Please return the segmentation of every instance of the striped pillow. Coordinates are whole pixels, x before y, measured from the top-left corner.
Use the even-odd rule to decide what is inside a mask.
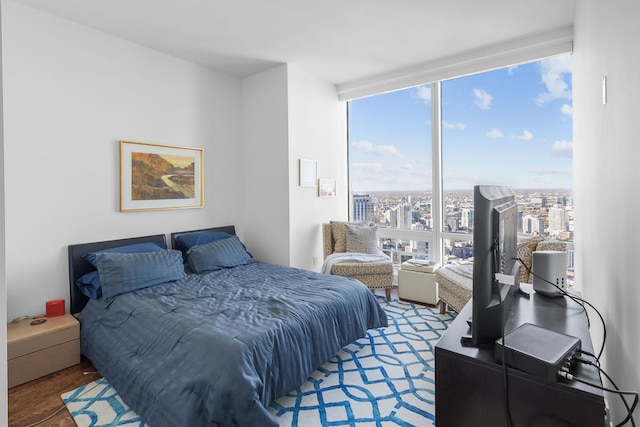
[[[167,249],[153,252],[129,253],[104,252],[96,254],[97,265],[103,297],[112,298],[121,294],[164,283],[181,279],[186,276],[181,251]]]
[[[225,239],[231,236],[231,235],[225,232],[210,231],[206,230],[207,231],[191,232],[182,233],[175,236],[175,249],[181,250],[183,252],[187,252],[191,247],[208,243],[217,240]]]
[[[92,252],[86,253],[82,255],[82,258],[88,262],[94,267],[97,267],[97,262],[96,255],[99,253],[111,252],[124,253],[130,253],[151,252],[165,250],[167,249],[167,247],[151,242],[147,242],[145,243],[133,244]]]
[[[244,246],[237,236],[231,236],[231,237],[201,245],[193,246],[186,254],[188,263],[193,272],[199,273],[221,269],[249,263],[252,259],[251,254],[247,252]]]

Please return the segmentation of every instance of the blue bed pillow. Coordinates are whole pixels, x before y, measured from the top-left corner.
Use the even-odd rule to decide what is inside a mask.
[[[225,239],[231,237],[231,234],[225,232],[215,231],[199,231],[195,232],[188,232],[179,234],[174,237],[176,247],[174,248],[186,252],[194,246],[206,244],[215,241]]]
[[[186,276],[181,251],[166,249],[161,251],[133,253],[101,252],[96,255],[98,272],[104,298],[112,298],[121,294],[164,283],[181,279]]]
[[[130,253],[151,252],[164,250],[168,249],[166,247],[152,242],[145,242],[147,243],[142,243],[122,246],[98,251],[90,252],[83,254],[82,258],[88,262],[94,267],[97,267],[97,263],[96,256],[99,253],[111,252],[124,253]]]
[[[102,292],[101,285],[98,272],[94,270],[82,276],[76,280],[76,285],[80,290],[83,294],[90,298],[94,299],[98,299],[102,296]]]
[[[191,247],[186,255],[189,266],[193,272],[198,273],[232,267],[249,263],[252,259],[252,255],[246,249],[237,236],[232,236],[225,239],[213,241],[209,243]]]

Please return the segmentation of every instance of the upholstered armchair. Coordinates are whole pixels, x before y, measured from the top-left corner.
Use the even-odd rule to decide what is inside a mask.
[[[446,310],[447,306],[458,314],[472,297],[473,279],[473,264],[464,264],[455,266],[447,265],[438,269],[435,274],[438,287],[438,295],[439,299],[438,303],[440,314],[444,314]]]
[[[436,281],[438,284],[438,289],[440,313],[444,313],[447,306],[454,311],[460,312],[472,296],[473,280],[472,264],[467,265],[453,266],[446,266],[436,271]],[[538,251],[566,251],[566,243],[558,240],[545,240],[542,238],[530,238],[519,242],[517,248],[517,253],[523,264],[520,269],[520,283],[532,283],[533,276],[530,270],[532,266],[533,252]]]
[[[545,240],[542,238],[531,238],[523,241],[518,244],[517,251],[518,257],[523,261],[520,270],[520,283],[533,283],[533,275],[531,271],[533,262],[533,252],[538,251],[566,251],[566,243],[558,240]]]
[[[371,290],[380,289],[385,289],[387,300],[391,300],[391,291],[393,280],[393,266],[389,257],[382,253],[378,247],[377,229],[362,223],[353,223],[332,221],[327,224],[323,224],[323,238],[325,262],[323,268],[324,273],[352,278],[360,281]]]

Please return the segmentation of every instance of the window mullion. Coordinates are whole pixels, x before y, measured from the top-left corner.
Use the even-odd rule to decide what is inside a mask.
[[[436,262],[442,262],[443,258],[443,242],[442,238],[443,228],[443,199],[442,176],[442,143],[441,120],[441,85],[440,81],[431,83],[431,99],[432,145],[432,202],[431,211],[433,224],[434,240],[435,247],[429,249],[429,259]]]

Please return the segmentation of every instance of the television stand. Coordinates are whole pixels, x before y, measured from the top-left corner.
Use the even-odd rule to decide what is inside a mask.
[[[507,426],[506,415],[503,369],[502,364],[495,360],[494,346],[475,347],[462,344],[461,337],[470,333],[467,322],[473,308],[470,300],[449,327],[436,346],[435,353],[436,425],[440,427],[488,425],[493,426]],[[603,392],[581,383],[564,380],[550,381],[508,367],[509,404],[513,426],[568,427],[603,427],[605,418],[605,412]],[[548,297],[534,293],[532,286],[528,284],[521,284],[522,289],[530,298],[514,298],[507,316],[506,333],[525,323],[529,323],[579,338],[582,343],[582,349],[593,353],[585,312],[580,305],[565,297]],[[596,367],[578,364],[575,375],[589,382],[602,385]]]

